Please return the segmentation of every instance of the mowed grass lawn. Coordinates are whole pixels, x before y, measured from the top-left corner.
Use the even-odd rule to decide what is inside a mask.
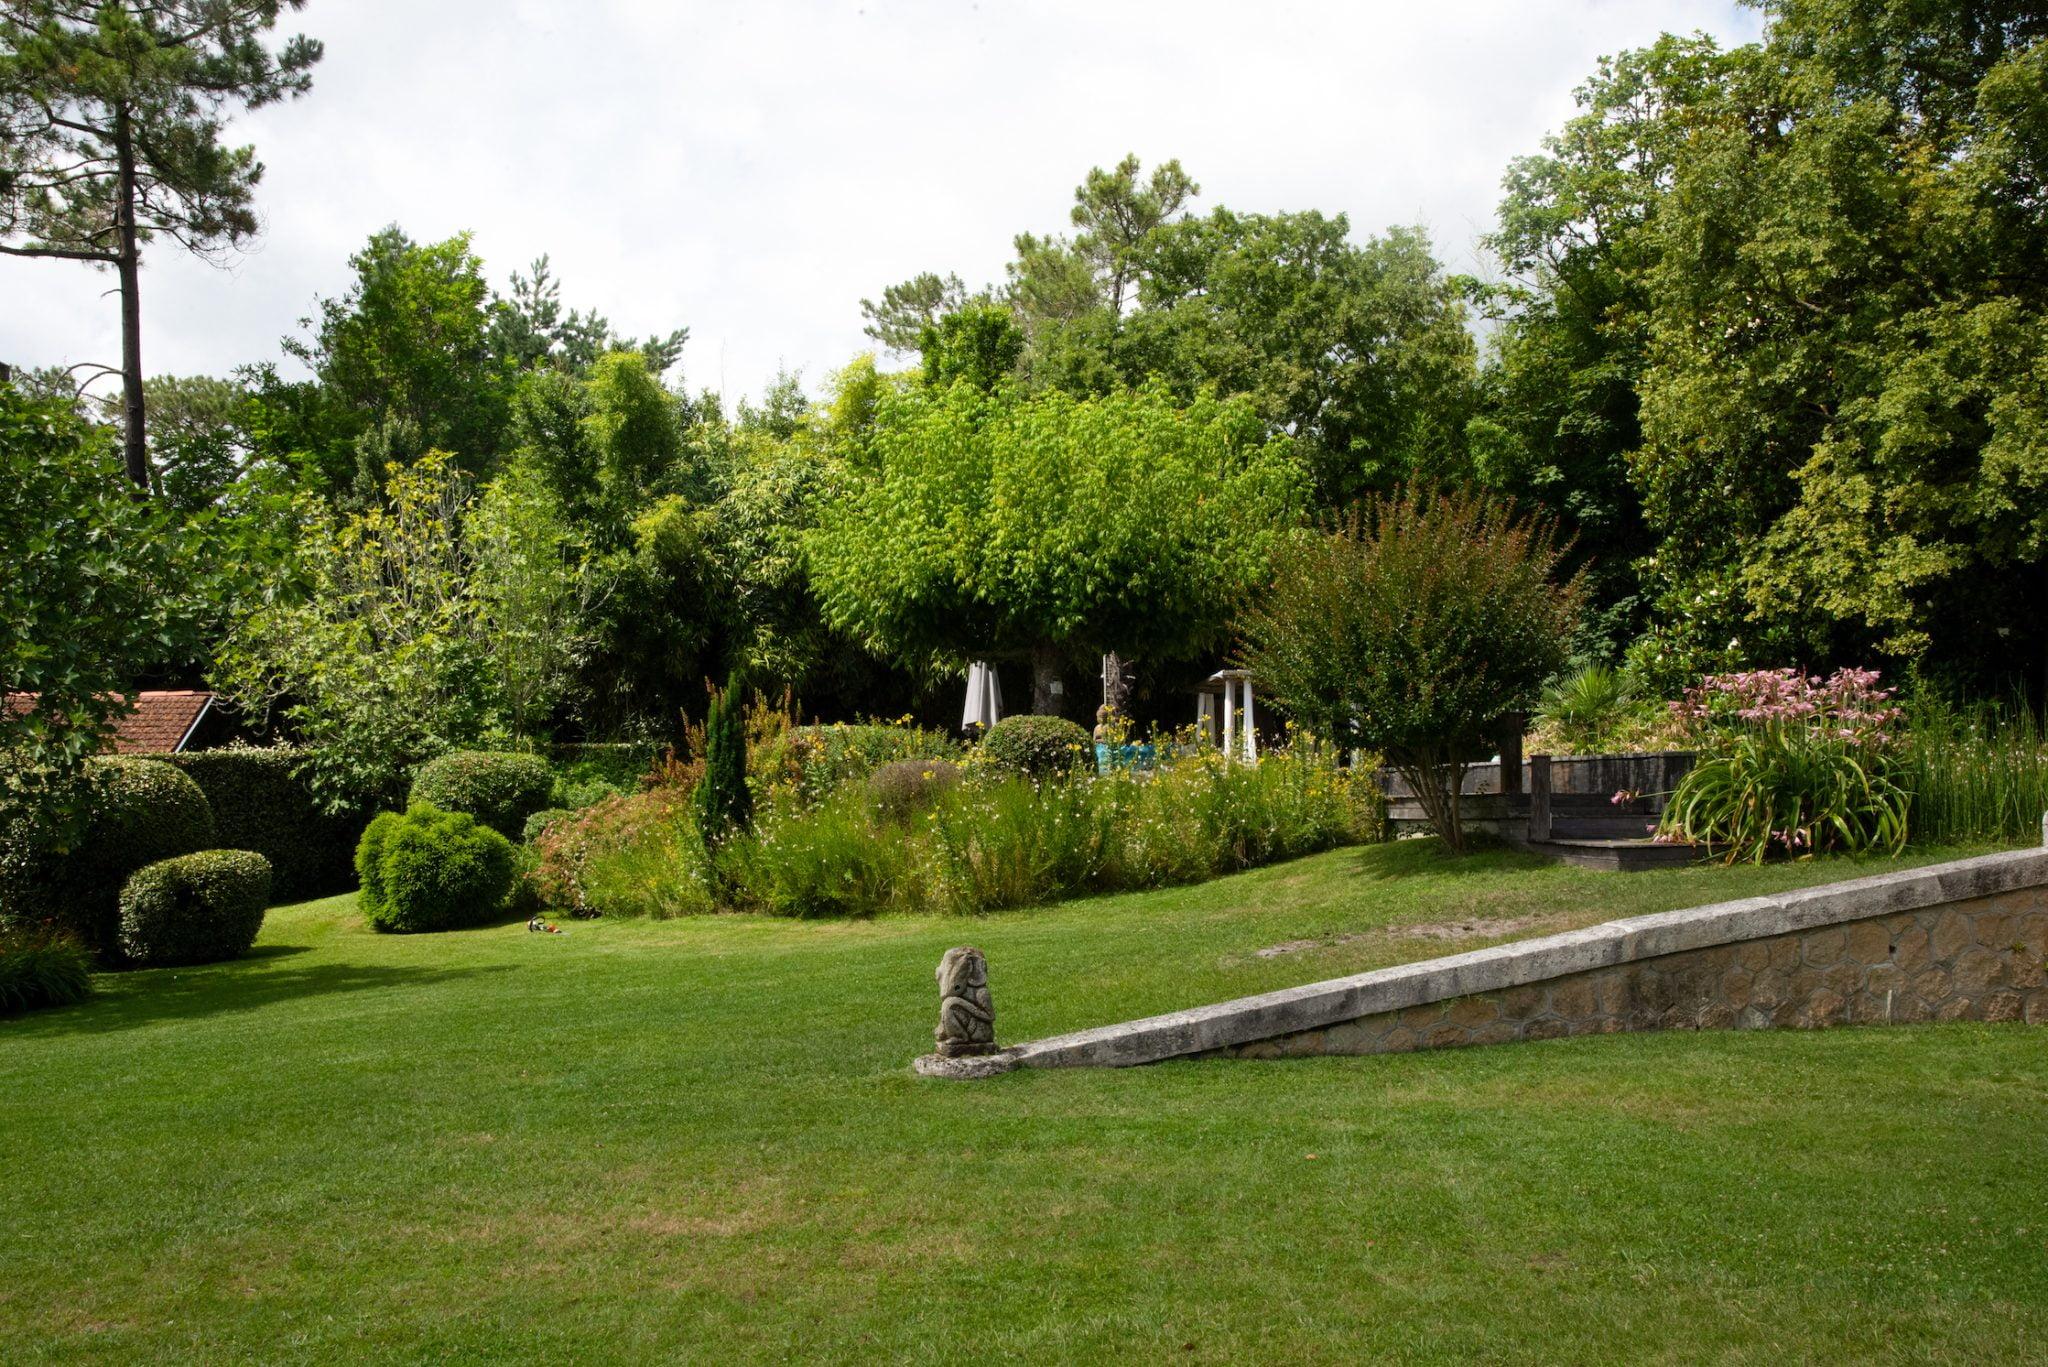
[[[972,922],[916,919],[824,924],[730,918],[577,924],[557,938],[510,926],[411,938],[369,935],[346,897],[273,911],[253,957],[227,966],[107,977],[93,1003],[1,1022],[0,1357],[11,1362],[241,1360],[1350,1362],[2042,1361],[2048,1347],[2048,1031],[1982,1025],[1596,1038],[1389,1058],[1182,1062],[1129,1071],[1024,1072],[976,1085],[919,1080],[906,1065],[929,1044],[939,953],[967,941],[988,951],[1003,1038],[1017,1040],[1525,934],[1873,871],[1849,862],[1619,876],[1555,868],[1502,852],[1446,860],[1429,841],[1328,854],[1191,889],[1092,900]]]

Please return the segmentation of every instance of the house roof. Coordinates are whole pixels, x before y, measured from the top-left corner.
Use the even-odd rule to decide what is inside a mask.
[[[203,690],[145,690],[132,695],[133,709],[115,718],[114,752],[125,754],[173,753],[183,750],[214,701],[215,693]],[[6,710],[18,715],[34,709],[37,693],[10,693],[5,696]]]

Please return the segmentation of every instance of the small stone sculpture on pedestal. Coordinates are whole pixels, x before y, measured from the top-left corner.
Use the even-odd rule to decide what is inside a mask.
[[[934,1053],[915,1060],[916,1071],[926,1075],[961,1078],[989,1076],[1009,1070],[1013,1063],[996,1045],[994,1012],[985,957],[978,948],[962,946],[946,951],[936,972],[941,998]]]
[[[941,998],[939,1023],[935,1030],[936,1054],[951,1058],[985,1055],[996,1052],[993,1003],[988,984],[987,963],[981,951],[973,947],[960,947],[946,951],[936,972]]]

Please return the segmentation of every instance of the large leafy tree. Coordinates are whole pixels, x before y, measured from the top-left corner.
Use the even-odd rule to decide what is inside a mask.
[[[1637,391],[1646,366],[1649,296],[1645,273],[1658,257],[1654,223],[1686,137],[1688,111],[1711,98],[1729,62],[1707,37],[1665,37],[1647,48],[1606,59],[1576,94],[1582,112],[1546,141],[1542,153],[1517,159],[1506,173],[1498,230],[1487,238],[1507,277],[1485,292],[1484,304],[1494,323],[1478,413],[1467,427],[1474,469],[1483,481],[1557,516],[1574,537],[1574,559],[1588,570],[1589,616],[1581,647],[1597,657],[1614,658],[1649,620],[1640,563],[1654,548],[1628,458],[1641,443]]]
[[[1034,669],[1033,711],[1056,711],[1052,686],[1068,658],[1111,651],[1152,658],[1181,658],[1219,644],[1235,607],[1265,571],[1267,551],[1301,506],[1307,480],[1288,439],[1271,436],[1249,404],[1202,395],[1183,408],[1160,386],[1084,400],[1057,392],[1031,397],[957,383],[943,390],[921,387],[882,399],[872,440],[878,470],[825,508],[808,545],[814,580],[829,621],[907,664],[959,667],[974,659],[1029,659]]]
[[[138,486],[147,487],[146,398],[141,350],[140,271],[143,248],[160,235],[203,257],[240,247],[258,231],[253,194],[263,169],[251,148],[223,142],[227,114],[306,92],[322,46],[300,35],[272,48],[263,41],[285,7],[299,8],[303,0],[154,0],[150,3],[61,4],[48,0],[8,0],[0,5],[0,253],[80,261],[114,269],[118,277],[123,343],[121,366],[126,474]]]
[[[432,449],[453,452],[471,478],[487,474],[494,466],[507,415],[512,370],[490,347],[490,293],[481,261],[471,250],[467,233],[431,245],[417,243],[395,226],[379,231],[349,262],[356,278],[342,297],[321,301],[311,337],[286,339],[285,350],[311,368],[339,419],[314,433],[327,441],[346,440],[355,454],[358,484],[374,491],[390,462],[405,464]]]
[[[1593,557],[1610,642],[1649,621],[1630,657],[1664,687],[1733,662],[1866,660],[1876,653],[1981,677],[2042,670],[2048,637],[2031,605],[2048,583],[2048,406],[2042,403],[2048,138],[2048,16],[2032,5],[1951,0],[1779,0],[1762,43],[1719,53],[1702,40],[1670,39],[1607,63],[1582,95],[1587,108],[1541,156],[1515,166],[1496,244],[1517,274],[1475,444],[1486,475],[1566,516]]]
[[[84,760],[104,745],[138,675],[196,644],[194,599],[202,569],[164,506],[127,497],[107,429],[88,426],[63,401],[27,399],[10,383],[0,384],[0,546],[0,694],[36,694],[35,704],[0,708],[0,828],[22,818],[46,835],[61,837],[78,811]]]

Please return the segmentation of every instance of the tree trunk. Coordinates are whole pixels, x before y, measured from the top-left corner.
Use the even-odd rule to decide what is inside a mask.
[[[1451,852],[1460,853],[1464,850],[1460,797],[1466,764],[1458,762],[1443,763],[1433,752],[1412,757],[1406,764],[1397,763],[1396,768],[1409,783],[1432,826]]]
[[[1060,684],[1061,655],[1051,646],[1041,645],[1033,648],[1031,655],[1032,677],[1032,713],[1044,715],[1061,715],[1062,694],[1055,691]]]
[[[141,351],[139,288],[139,237],[136,215],[137,188],[134,149],[126,109],[116,115],[116,144],[119,161],[119,198],[116,208],[116,224],[119,236],[117,268],[121,300],[124,433],[124,456],[128,478],[145,494],[150,485],[145,428],[145,408]]]
[[[1104,669],[1104,703],[1119,715],[1128,716],[1128,702],[1135,683],[1135,673],[1129,661],[1116,652],[1110,652],[1105,656]]]

